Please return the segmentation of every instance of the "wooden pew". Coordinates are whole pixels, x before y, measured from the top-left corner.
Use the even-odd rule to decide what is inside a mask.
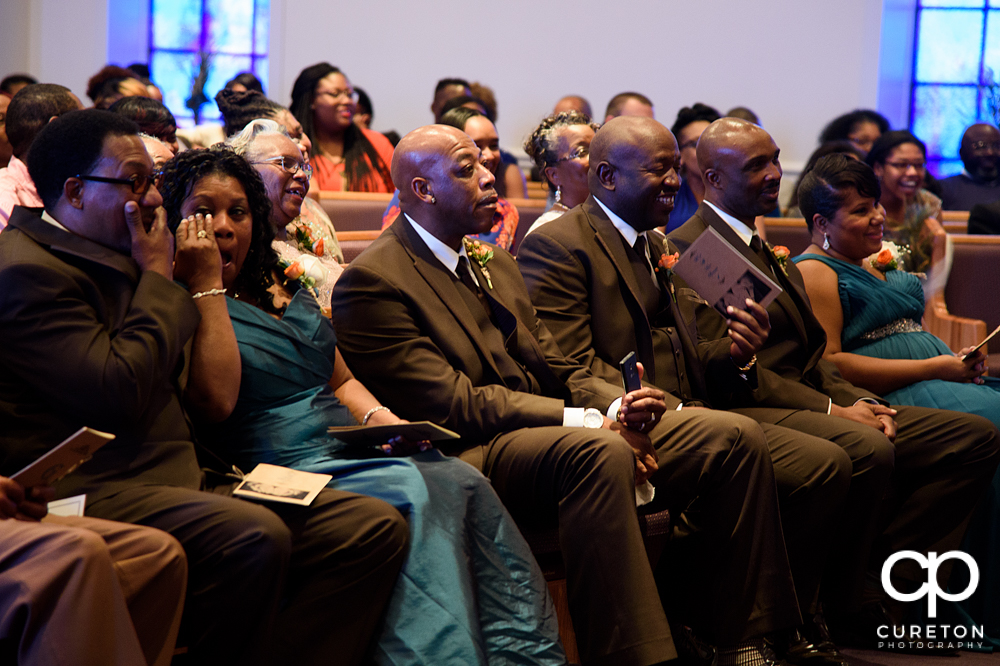
[[[942,293],[933,297],[925,316],[925,327],[946,342],[953,351],[976,344],[984,338],[987,332],[1000,325],[1000,300],[997,296],[1000,291],[1000,236],[956,235],[950,237],[953,248],[953,261],[950,274]],[[1000,376],[1000,354],[993,354],[987,358],[991,376]]]
[[[338,241],[344,254],[344,261],[345,265],[351,262],[379,236],[381,232],[378,230],[365,230],[363,231],[337,231],[337,237]]]
[[[330,192],[322,191],[320,195],[320,203],[331,219],[338,235],[339,241],[341,231],[376,231],[381,229],[382,216],[392,197],[392,194],[355,192]]]
[[[766,239],[768,243],[774,246],[782,245],[788,247],[792,257],[800,255],[811,242],[811,235],[803,218],[764,218]]]

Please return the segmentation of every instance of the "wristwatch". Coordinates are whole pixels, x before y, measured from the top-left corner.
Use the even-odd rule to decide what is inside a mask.
[[[601,428],[603,425],[603,415],[599,410],[592,408],[584,409],[583,422],[584,427],[589,428]]]

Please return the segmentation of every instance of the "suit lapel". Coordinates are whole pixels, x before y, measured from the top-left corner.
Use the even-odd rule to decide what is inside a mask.
[[[626,307],[641,316],[644,324],[633,326],[637,353],[646,370],[646,380],[652,384],[655,380],[655,367],[650,320],[651,313],[646,312],[632,265],[626,252],[621,234],[611,221],[605,212],[590,196],[583,205],[589,223],[594,232],[596,241],[612,263],[621,281],[625,284],[627,291],[626,301],[631,297],[632,304],[626,303]]]
[[[472,313],[459,292],[451,272],[441,264],[419,236],[412,228],[410,223],[400,215],[390,229],[399,237],[402,245],[411,256],[417,271],[435,292],[445,307],[451,314],[473,342],[482,357],[494,371],[497,377],[504,377],[493,359],[493,355]],[[477,276],[484,284],[485,278]],[[473,260],[472,265],[477,265]]]
[[[565,383],[558,379],[548,363],[542,350],[534,336],[506,304],[500,292],[494,288],[504,283],[499,281],[504,280],[504,276],[497,275],[492,287],[483,274],[477,261],[470,261],[478,282],[491,306],[494,315],[502,331],[511,331],[506,341],[508,350],[516,349],[520,360],[542,385],[550,388],[565,389]]]
[[[792,292],[798,292],[777,265],[772,266],[766,263],[754,252],[750,248],[716,212],[703,203],[699,208],[697,213],[705,222],[723,236],[726,241],[767,275],[774,277],[783,289],[782,293],[777,297],[776,301],[785,311],[787,315],[794,324],[800,336],[805,341],[809,341],[799,308],[795,303],[788,287],[793,286]]]

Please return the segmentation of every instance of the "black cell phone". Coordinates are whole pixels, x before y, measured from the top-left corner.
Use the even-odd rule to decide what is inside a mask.
[[[636,353],[632,351],[620,361],[620,368],[624,389],[626,393],[638,390],[642,388],[642,386],[638,370],[636,358]]]

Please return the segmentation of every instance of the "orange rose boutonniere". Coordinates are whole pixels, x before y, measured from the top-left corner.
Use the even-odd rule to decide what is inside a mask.
[[[485,277],[489,288],[493,289],[490,272],[487,267],[487,263],[493,258],[494,254],[493,249],[477,240],[472,240],[465,236],[463,241],[467,254],[480,265],[483,276]]]
[[[661,255],[654,270],[657,272],[665,272],[669,275],[670,272],[679,260],[679,251],[672,254],[661,254]]]
[[[785,246],[780,245],[776,246],[770,246],[771,252],[779,266],[786,275],[788,274],[787,263],[790,256],[790,250]]]

